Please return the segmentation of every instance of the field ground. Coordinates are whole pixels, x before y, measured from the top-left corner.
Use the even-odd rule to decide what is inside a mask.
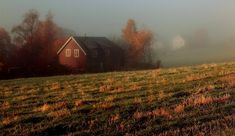
[[[163,69],[140,71],[101,73],[101,74],[73,75],[36,78],[31,78],[0,81],[0,135],[104,135],[201,135],[226,135],[230,136],[235,135],[235,62],[219,64],[207,64],[198,66]]]

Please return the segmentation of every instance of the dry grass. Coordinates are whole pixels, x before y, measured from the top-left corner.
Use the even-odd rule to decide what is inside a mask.
[[[60,82],[55,82],[51,84],[50,90],[57,90],[61,88],[61,86]]]
[[[68,107],[67,106],[66,102],[62,101],[60,102],[59,102],[52,104],[51,109],[52,110],[60,109],[64,108]]]
[[[164,78],[160,80],[158,80],[157,79],[156,84],[159,84],[166,85],[170,82],[166,79]]]
[[[225,94],[225,95],[215,98],[214,101],[220,102],[224,102],[231,99],[232,98],[230,94]]]
[[[104,86],[100,86],[99,91],[100,92],[110,92],[112,90],[112,86],[110,85],[102,85]]]
[[[45,104],[33,110],[36,112],[40,111],[41,112],[46,112],[50,110],[51,108],[52,107],[48,104]]]
[[[174,108],[174,110],[177,114],[178,113],[184,112],[185,106],[182,104],[180,104],[178,105]]]
[[[193,81],[198,80],[202,78],[200,75],[190,74],[192,75],[187,75],[185,79],[187,81]]]
[[[19,134],[26,135],[149,135],[153,134],[158,135],[200,135],[209,135],[214,136],[219,129],[226,130],[225,134],[233,134],[230,130],[234,130],[234,124],[235,118],[234,114],[235,68],[235,63],[229,64],[208,65],[168,69],[102,73],[100,74],[89,74],[35,78],[30,78],[21,80],[12,80],[0,81],[0,135],[15,135]]]
[[[138,119],[142,119],[140,118],[146,117],[146,114],[143,112],[136,111],[133,115],[133,118]]]
[[[142,99],[138,97],[135,97],[134,99],[134,103],[137,104],[141,104],[142,103]]]
[[[164,108],[159,108],[152,111],[144,112],[137,111],[133,114],[133,118],[138,119],[140,119],[144,117],[164,117],[168,119],[171,119],[172,117],[172,115],[171,115],[169,110],[167,110]]]
[[[114,93],[118,93],[126,91],[125,90],[123,86],[118,86],[114,92]]]
[[[18,116],[9,116],[11,117],[7,117],[3,118],[2,123],[4,125],[8,125],[12,123],[17,121],[19,118]]]
[[[93,105],[92,106],[97,109],[108,109],[112,107],[113,106],[113,102],[105,101],[103,102],[97,103]]]
[[[22,95],[23,96],[18,96],[14,98],[18,100],[21,101],[22,101],[28,98],[28,96]]]
[[[215,86],[213,85],[208,85],[206,88],[207,91],[213,91],[215,88]]]
[[[152,95],[149,95],[147,98],[148,102],[150,103],[154,101],[155,99],[156,101],[156,96]]]
[[[157,109],[151,112],[153,113],[150,115],[155,116],[163,116],[170,119],[171,117],[172,119],[172,117],[169,110],[168,110],[164,108],[161,108]]]
[[[192,106],[205,105],[212,104],[216,102],[225,102],[231,99],[231,95],[229,94],[225,94],[221,96],[215,97],[217,96],[212,97],[214,96],[206,96],[202,94],[198,94],[200,95],[193,95],[189,97],[177,106],[175,107],[175,111],[178,107],[180,109],[186,106]]]
[[[165,94],[163,90],[160,90],[158,94],[158,99],[161,100],[165,98]]]
[[[213,98],[211,96],[207,96],[201,95],[197,97],[193,100],[193,105],[197,105],[208,104],[213,102]]]
[[[232,97],[231,96],[230,94],[225,94],[225,95],[217,97],[207,96],[202,95],[198,96],[193,99],[193,103],[191,104],[195,105],[199,105],[208,104],[215,102],[223,102],[228,100]]]
[[[2,103],[1,108],[2,110],[6,110],[10,108],[10,103],[6,101]]]
[[[109,78],[104,82],[111,85],[114,84],[115,80],[113,78]]]
[[[216,119],[211,121],[205,122],[200,123],[189,126],[186,126],[182,129],[178,128],[170,129],[159,134],[159,136],[169,136],[176,135],[191,135],[200,136],[198,135],[207,136],[233,136],[234,134],[234,123],[232,124],[227,123],[229,122],[233,122],[234,120],[234,116],[225,116],[224,118],[220,119]],[[232,129],[230,128],[233,127]]]
[[[220,80],[228,84],[230,86],[228,87],[234,88],[235,86],[235,75],[232,75],[225,77]]]
[[[168,70],[169,72],[169,74],[174,74],[178,72],[177,69],[173,68]]]
[[[117,114],[112,116],[109,118],[109,124],[112,124],[116,122],[121,118],[120,115],[121,114]]]
[[[116,96],[114,95],[109,95],[111,96],[107,96],[105,99],[106,102],[113,102],[115,100]]]
[[[48,115],[50,117],[54,117],[58,118],[59,117],[63,117],[71,115],[70,111],[68,109],[64,108],[56,111],[49,112]]]
[[[130,90],[135,91],[140,90],[142,87],[137,84],[133,83],[135,84],[133,84],[130,86]]]
[[[78,107],[82,106],[84,103],[82,100],[75,100],[74,103],[75,106]]]
[[[207,85],[204,87],[199,88],[195,93],[196,94],[200,94],[213,91],[215,90],[215,85],[214,85],[211,84]]]

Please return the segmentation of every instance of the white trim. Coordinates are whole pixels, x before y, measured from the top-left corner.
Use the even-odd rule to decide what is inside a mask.
[[[74,38],[73,36],[72,38],[78,46],[84,53],[86,56],[86,53],[83,49],[79,44],[78,42],[77,44],[77,42]]]
[[[72,36],[71,36],[62,47],[58,50],[57,55],[60,54],[60,53],[66,46],[71,40],[75,41],[75,42],[77,45],[84,53],[86,56],[86,53],[83,49]]]
[[[71,49],[66,49],[65,52],[65,57],[71,57],[72,56]]]
[[[75,58],[79,58],[79,54],[80,50],[78,49],[74,49],[73,52],[73,57]]]
[[[59,54],[68,43],[72,38],[71,36],[62,47],[58,50],[57,55]]]

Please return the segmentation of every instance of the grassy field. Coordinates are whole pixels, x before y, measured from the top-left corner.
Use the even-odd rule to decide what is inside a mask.
[[[117,72],[94,74],[75,75],[34,78],[7,80],[0,81],[0,135],[104,135],[203,135],[226,135],[231,136],[235,134],[235,62],[229,63],[201,65],[197,66],[166,69],[162,69],[141,71]]]

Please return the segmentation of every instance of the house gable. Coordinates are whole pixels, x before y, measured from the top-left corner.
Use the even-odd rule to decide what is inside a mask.
[[[58,52],[58,63],[63,66],[64,66],[69,69],[72,69],[82,71],[86,69],[87,57],[81,47],[79,47],[77,43],[71,37],[61,48]]]
[[[87,55],[85,51],[84,50],[76,40],[72,37],[70,37],[62,47],[58,50],[57,55],[59,55],[62,51],[68,44],[69,42],[74,41],[81,51],[86,55]]]

